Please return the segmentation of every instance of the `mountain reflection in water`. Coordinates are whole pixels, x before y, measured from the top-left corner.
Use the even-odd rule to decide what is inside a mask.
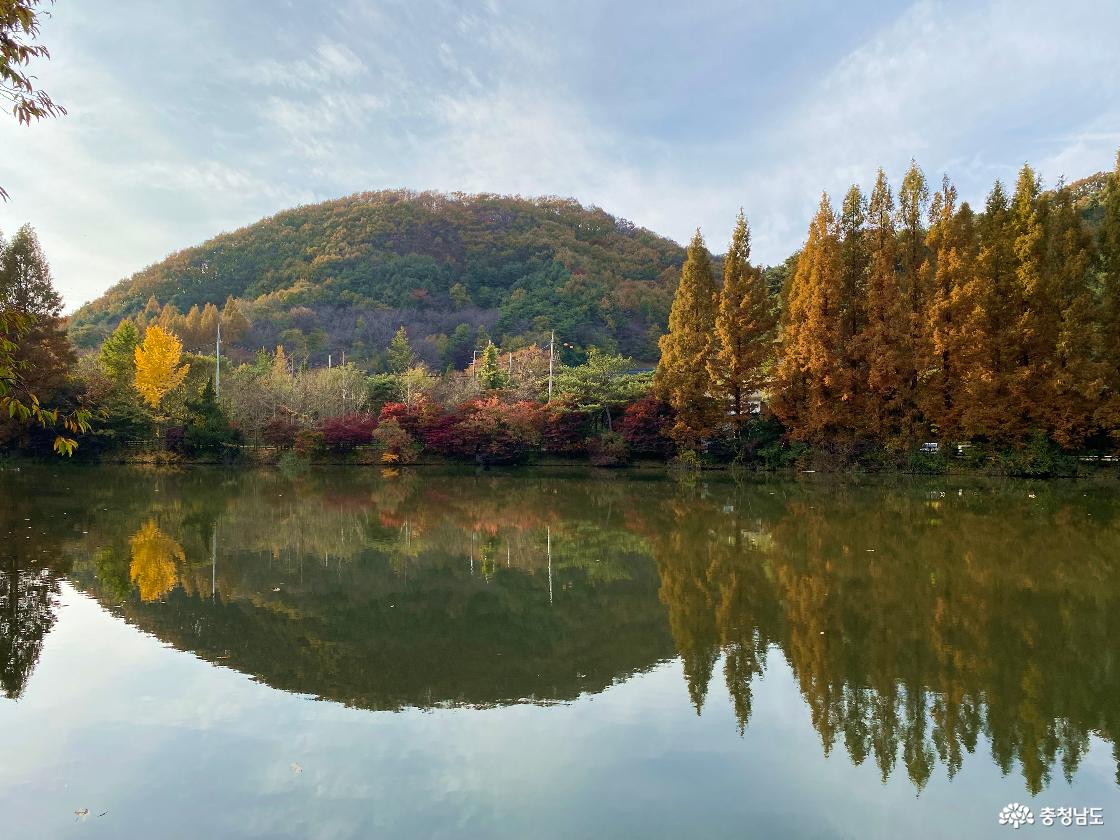
[[[1120,671],[1115,665],[1120,626],[1120,525],[1114,491],[1071,484],[905,482],[872,484],[645,480],[631,476],[518,472],[507,475],[330,470],[289,479],[280,473],[43,468],[0,472],[0,678],[7,698],[22,695],[57,614],[60,575],[138,628],[175,647],[282,689],[370,710],[562,702],[602,689],[679,655],[689,698],[699,714],[713,678],[725,680],[741,732],[751,725],[752,684],[775,656],[785,659],[825,753],[842,748],[852,763],[874,762],[884,780],[900,768],[920,791],[938,766],[955,776],[983,738],[1004,774],[1018,768],[1030,793],[1044,790],[1055,771],[1071,779],[1094,734],[1115,745],[1120,721]]]

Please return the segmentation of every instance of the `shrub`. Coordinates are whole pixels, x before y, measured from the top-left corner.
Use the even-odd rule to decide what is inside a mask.
[[[674,444],[665,432],[672,425],[673,415],[671,407],[654,396],[649,395],[627,406],[622,419],[618,425],[618,430],[631,450],[637,454],[654,457],[667,457],[673,452]]]
[[[373,434],[373,439],[381,452],[380,459],[381,463],[393,465],[414,462],[422,449],[412,435],[401,427],[397,419],[392,417],[379,423]]]
[[[454,426],[456,434],[456,454],[463,456],[480,456],[496,460],[508,461],[521,459],[533,448],[540,444],[542,415],[541,406],[533,402],[502,403],[495,396],[487,399],[476,400],[461,406]]]
[[[623,435],[619,432],[607,431],[588,440],[587,447],[590,463],[595,466],[602,467],[624,466],[629,461],[629,447]]]
[[[165,431],[164,437],[166,450],[182,454],[185,448],[184,442],[186,435],[186,430],[184,426],[170,426]]]
[[[290,449],[294,444],[297,435],[301,430],[300,424],[290,417],[277,417],[270,421],[262,431],[262,438],[267,444],[283,449]]]
[[[547,453],[569,455],[580,454],[586,450],[586,443],[591,431],[591,415],[561,403],[546,408],[541,419],[541,427],[542,449]]]
[[[334,450],[339,451],[370,443],[378,421],[373,415],[366,413],[353,413],[345,415],[329,418],[321,423],[319,430],[321,432],[324,444]]]
[[[998,463],[1008,475],[1026,477],[1072,476],[1077,474],[1078,463],[1076,457],[1066,452],[1045,434],[1037,432],[1025,444],[1015,449],[1001,454]]]
[[[321,454],[325,451],[325,446],[323,434],[319,431],[308,429],[302,429],[295,435],[294,446],[294,451],[299,455],[306,457],[310,457]]]

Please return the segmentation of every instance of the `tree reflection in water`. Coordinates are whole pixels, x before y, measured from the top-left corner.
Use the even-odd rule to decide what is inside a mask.
[[[874,760],[884,781],[900,766],[920,791],[940,763],[952,778],[983,737],[1004,774],[1018,767],[1030,792],[1043,790],[1055,770],[1071,778],[1094,733],[1116,745],[1120,675],[1113,665],[1120,628],[1120,521],[1112,494],[1078,485],[911,482],[885,484],[699,483],[515,473],[505,476],[404,471],[394,476],[340,469],[289,480],[276,473],[146,472],[102,468],[91,474],[85,496],[33,490],[58,478],[0,472],[0,490],[15,503],[2,514],[5,531],[31,535],[6,562],[0,597],[4,692],[19,696],[55,617],[60,573],[125,619],[180,648],[247,673],[270,685],[369,709],[564,701],[598,691],[677,655],[682,661],[689,700],[700,714],[718,663],[742,733],[751,724],[752,686],[777,655],[788,663],[826,754],[840,746],[855,765]]]

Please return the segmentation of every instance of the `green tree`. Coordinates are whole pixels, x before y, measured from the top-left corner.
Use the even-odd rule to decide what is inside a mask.
[[[715,329],[717,290],[713,275],[711,259],[698,229],[689,246],[669,316],[668,331],[659,341],[661,356],[654,380],[654,388],[659,397],[673,407],[676,413],[676,420],[670,431],[671,436],[682,446],[694,445],[717,425],[723,413],[719,400],[712,395],[708,370],[716,352]]]
[[[129,319],[124,319],[102,345],[98,356],[101,367],[117,382],[131,382],[135,375],[135,349],[140,342],[139,332],[135,324]]]
[[[490,389],[498,389],[508,386],[508,375],[501,368],[499,364],[497,347],[492,342],[488,342],[478,362],[478,379],[483,388]]]
[[[398,375],[402,374],[414,365],[416,361],[416,357],[408,338],[407,331],[402,324],[393,336],[388,349],[388,364],[390,371]]]
[[[70,435],[89,430],[89,412],[75,404],[70,374],[76,356],[61,323],[62,300],[54,288],[49,266],[33,229],[25,224],[8,243],[0,235],[0,439],[11,439],[26,432],[28,424],[44,428],[61,427],[67,434],[56,435],[53,443],[56,453],[70,455],[78,445]],[[43,404],[42,399],[63,404],[52,407]]]
[[[454,283],[449,290],[449,296],[453,306],[457,309],[462,309],[471,305],[471,300],[468,292],[465,286],[461,283]]]
[[[604,412],[608,429],[613,430],[611,409],[624,405],[640,397],[650,389],[649,374],[631,374],[634,363],[630,358],[601,352],[596,348],[590,348],[585,364],[561,367],[555,378],[555,393],[558,398],[567,400],[579,410],[590,413]]]
[[[750,232],[744,213],[740,211],[723,265],[723,283],[719,293],[719,303],[714,327],[718,338],[717,352],[708,361],[708,374],[711,381],[713,394],[729,406],[736,437],[741,438],[743,426],[749,418],[748,397],[766,385],[766,364],[770,358],[774,317],[765,281],[761,272],[750,264]]]
[[[236,442],[237,434],[231,427],[215,395],[213,377],[208,380],[199,396],[186,402],[188,417],[183,440],[183,446],[187,453],[192,455],[221,452],[225,447]]]

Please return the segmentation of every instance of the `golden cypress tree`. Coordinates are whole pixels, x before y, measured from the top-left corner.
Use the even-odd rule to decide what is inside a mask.
[[[1002,184],[997,180],[987,199],[984,213],[978,226],[979,248],[972,277],[963,292],[970,304],[963,327],[965,339],[973,349],[964,377],[965,397],[961,406],[962,429],[967,437],[983,436],[1006,440],[1017,421],[1012,415],[1010,382],[1013,375],[1015,362],[1014,333],[1017,321],[1014,303],[1016,288],[1012,231],[1007,196]]]
[[[1019,437],[1045,425],[1043,402],[1046,397],[1058,318],[1048,285],[1044,264],[1045,252],[1043,206],[1040,181],[1029,165],[1024,165],[1020,171],[1011,203],[1010,223],[1015,263],[1015,281],[1012,301],[1015,311],[1014,350],[1013,368],[1009,380],[1012,415],[1021,418],[1020,427],[1011,430],[1012,436]]]
[[[166,332],[173,333],[179,336],[183,331],[183,318],[173,304],[167,303],[162,308],[155,323]]]
[[[187,346],[197,348],[201,343],[200,339],[201,311],[197,305],[193,305],[184,317],[183,321],[181,338]]]
[[[923,416],[933,425],[935,434],[943,441],[957,440],[962,434],[961,420],[963,393],[963,380],[972,348],[972,339],[965,328],[970,311],[969,282],[973,276],[976,253],[976,239],[974,217],[968,204],[957,206],[957,191],[946,176],[939,191],[934,195],[930,211],[930,225],[926,240],[927,256],[922,268],[922,283],[928,298],[924,328],[919,347],[920,359],[916,367],[920,376],[919,405]]]
[[[716,353],[708,361],[708,374],[711,381],[713,394],[729,406],[737,438],[741,436],[743,426],[749,418],[748,397],[764,387],[766,380],[765,364],[769,361],[774,318],[765,281],[760,271],[750,264],[750,231],[744,215],[740,209],[728,252],[723,261],[723,283],[719,293],[719,303],[714,325],[718,341]]]
[[[896,265],[897,260],[893,197],[884,172],[880,168],[868,205],[867,245],[869,257],[866,299],[867,323],[859,338],[859,350],[866,372],[868,431],[875,440],[895,442],[909,430],[906,426],[909,403],[912,394],[905,360],[909,323],[905,317]]]
[[[839,439],[849,440],[857,426],[853,398],[858,385],[851,377],[852,365],[846,359],[847,348],[842,338],[842,264],[840,239],[834,211],[826,193],[810,226],[807,241],[799,257],[787,293],[773,399],[774,410],[796,440],[830,443]]]
[[[220,315],[219,311],[213,303],[207,303],[204,307],[201,315],[197,339],[199,346],[210,347],[215,345]]]
[[[152,408],[157,408],[165,395],[180,385],[186,376],[190,365],[179,365],[183,346],[175,335],[158,326],[147,327],[144,339],[134,350],[136,365],[135,386],[142,397]]]
[[[236,297],[228,296],[221,314],[221,322],[224,341],[235,343],[241,340],[249,332],[250,324],[241,307]]]
[[[1105,368],[1107,393],[1097,410],[1097,424],[1120,441],[1120,152],[1118,152],[1115,170],[1110,174],[1103,204],[1104,213],[1099,233],[1098,248],[1102,298],[1101,303],[1101,358]]]
[[[291,373],[289,369],[289,363],[283,345],[277,345],[272,362],[270,374],[272,379],[278,383],[285,383],[290,381],[291,377]]]
[[[1101,358],[1099,310],[1090,285],[1092,242],[1076,208],[1070,189],[1062,184],[1052,198],[1047,215],[1046,273],[1051,310],[1046,315],[1046,322],[1053,322],[1051,357],[1048,366],[1048,390],[1038,402],[1044,427],[1057,443],[1066,447],[1077,447],[1093,432],[1095,421],[1094,414],[1106,395],[1106,371]]]
[[[842,206],[838,232],[841,242],[842,275],[841,304],[843,308],[842,337],[844,341],[851,341],[863,330],[866,320],[865,300],[868,266],[868,256],[865,227],[866,223],[866,200],[857,184],[852,185],[845,196]]]
[[[656,394],[675,409],[676,421],[671,431],[673,438],[684,446],[694,445],[717,425],[723,412],[718,400],[712,397],[708,369],[715,351],[715,308],[718,294],[712,271],[711,259],[698,229],[687,249],[687,254],[669,316],[669,332],[659,339],[661,358],[653,381]]]
[[[927,431],[923,426],[918,408],[919,376],[918,366],[927,329],[927,307],[931,292],[926,285],[928,278],[922,269],[927,260],[926,233],[923,227],[923,219],[930,196],[927,182],[921,168],[912,160],[900,186],[898,197],[897,224],[899,232],[898,260],[899,264],[900,317],[904,319],[908,328],[908,335],[901,338],[898,348],[899,373],[901,381],[899,429],[902,439],[911,439],[921,432],[924,438]]]

